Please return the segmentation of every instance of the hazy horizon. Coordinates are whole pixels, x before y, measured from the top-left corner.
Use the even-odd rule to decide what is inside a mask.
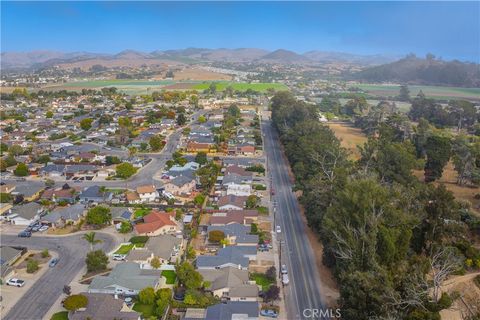
[[[299,3],[285,2],[278,3],[268,2],[145,2],[136,3],[126,2],[1,2],[2,52],[28,52],[33,51],[84,52],[113,54],[126,50],[149,52],[156,50],[176,50],[186,48],[232,49],[245,48],[256,48],[272,51],[283,48],[301,54],[310,51],[323,51],[349,53],[359,55],[375,55],[402,56],[411,52],[421,57],[430,52],[446,60],[458,59],[464,61],[480,62],[479,2],[303,2]]]

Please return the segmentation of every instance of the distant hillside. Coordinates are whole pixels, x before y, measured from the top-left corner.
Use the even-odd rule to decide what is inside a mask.
[[[480,87],[480,65],[472,63],[465,63],[458,61],[446,61],[433,59],[422,59],[412,56],[407,57],[392,63],[382,65],[369,68],[352,75],[353,79],[369,82],[395,82],[413,84],[436,85],[468,87]]]
[[[368,65],[375,65],[389,63],[397,60],[401,57],[397,55],[382,55],[378,54],[374,55],[362,55],[340,52],[319,51],[315,50],[304,53],[303,55],[313,61],[318,62],[345,62],[357,64]]]
[[[269,62],[288,63],[299,63],[311,61],[308,58],[302,55],[296,53],[292,51],[281,49],[279,49],[265,55],[260,58],[261,61]]]

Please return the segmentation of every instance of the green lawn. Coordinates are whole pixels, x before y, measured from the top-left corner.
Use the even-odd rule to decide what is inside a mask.
[[[410,96],[415,97],[421,89],[425,95],[430,98],[443,99],[447,100],[450,99],[471,99],[480,100],[480,88],[467,88],[455,87],[433,86],[428,86],[412,85],[408,87],[410,91]],[[394,96],[399,94],[400,86],[392,85],[370,84],[357,84],[353,86],[366,91],[367,92],[372,95],[383,96]]]
[[[166,279],[166,284],[174,284],[176,279],[176,275],[175,271],[171,270],[164,270],[163,272],[162,270],[161,276],[164,276]]]
[[[222,81],[218,81],[220,82],[215,82],[217,91],[221,91],[225,90],[228,86],[232,86],[233,90],[244,91],[250,89],[255,91],[264,92],[271,88],[277,91],[288,90],[288,88],[286,85],[279,83],[241,83]],[[203,82],[205,83],[200,83],[193,86],[193,89],[198,90],[203,90],[208,89],[212,82]]]
[[[151,210],[152,209],[144,208],[139,208],[134,211],[134,217],[136,218],[140,218],[144,216],[150,212]]]
[[[142,304],[138,302],[134,304],[133,309],[133,310],[138,312],[142,314],[143,318],[148,318],[154,315],[154,311],[155,307],[154,304]]]
[[[123,245],[114,253],[117,254],[127,254],[133,249],[134,245],[134,244],[131,244],[127,245]]]
[[[251,279],[255,281],[258,286],[259,284],[262,288],[262,291],[267,291],[269,287],[275,282],[269,279],[263,274],[258,273],[254,273],[250,275]]]
[[[58,312],[52,315],[51,320],[68,320],[68,311],[60,311],[62,312]]]

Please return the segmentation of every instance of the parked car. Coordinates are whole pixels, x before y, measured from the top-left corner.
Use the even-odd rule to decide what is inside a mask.
[[[57,264],[59,260],[59,258],[52,258],[49,263],[49,267],[55,267]]]
[[[286,265],[284,264],[282,264],[281,267],[281,273],[284,274],[288,274],[288,270]]]
[[[19,237],[31,237],[32,233],[29,231],[23,231],[19,233],[18,236]]]
[[[33,226],[32,225],[31,231],[34,232],[38,232],[41,227],[41,226],[37,224]]]
[[[43,226],[41,226],[38,231],[41,232],[43,232],[49,229],[49,227],[45,225]]]
[[[265,244],[261,244],[260,246],[259,244],[258,250],[261,252],[268,252],[269,250],[268,246]]]
[[[126,256],[127,255],[119,254],[113,254],[112,257],[113,260],[117,261],[121,261],[125,260]]]
[[[16,278],[10,278],[6,283],[7,285],[12,286],[20,287],[24,286],[25,282],[26,281]]]
[[[277,233],[281,233],[281,228],[278,224],[276,227],[276,231]]]
[[[282,281],[283,285],[288,285],[289,283],[289,279],[288,274],[283,274],[282,277]]]
[[[266,310],[262,309],[260,312],[260,315],[267,317],[276,318],[278,317],[278,315],[276,311],[272,310]]]

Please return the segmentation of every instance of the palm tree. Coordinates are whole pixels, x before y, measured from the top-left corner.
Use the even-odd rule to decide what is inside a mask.
[[[83,239],[85,239],[90,245],[90,251],[93,251],[94,245],[103,241],[99,239],[95,239],[96,233],[94,232],[90,232],[85,234],[84,233]]]

